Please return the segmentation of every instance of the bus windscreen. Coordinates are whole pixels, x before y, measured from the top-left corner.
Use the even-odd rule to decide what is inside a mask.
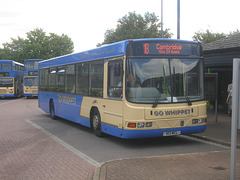
[[[13,87],[13,79],[11,78],[4,78],[0,79],[0,87]]]

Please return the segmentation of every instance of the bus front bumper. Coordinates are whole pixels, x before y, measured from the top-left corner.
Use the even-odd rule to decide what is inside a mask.
[[[128,130],[122,129],[115,127],[104,127],[110,125],[102,124],[102,129],[104,133],[116,136],[120,138],[130,139],[147,138],[157,137],[166,136],[182,135],[187,134],[192,134],[204,132],[206,128],[206,125],[194,126],[177,128],[163,129],[158,129],[140,130]]]

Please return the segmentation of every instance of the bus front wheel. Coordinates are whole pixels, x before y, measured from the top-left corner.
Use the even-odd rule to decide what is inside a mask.
[[[50,108],[51,118],[55,120],[56,118],[54,104],[52,100],[50,103]]]
[[[99,111],[96,109],[95,109],[93,113],[92,120],[91,119],[92,127],[93,131],[96,136],[101,137],[103,135],[101,129],[101,119]]]

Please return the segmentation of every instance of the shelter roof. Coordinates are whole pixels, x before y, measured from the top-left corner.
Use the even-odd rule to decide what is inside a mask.
[[[225,38],[223,38],[219,40],[203,45],[203,51],[207,51],[216,50],[226,49],[240,47],[240,33],[236,33],[238,34],[231,35]]]

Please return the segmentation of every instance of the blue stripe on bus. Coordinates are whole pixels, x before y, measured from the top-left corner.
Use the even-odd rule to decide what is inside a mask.
[[[24,96],[38,96],[38,94],[24,94]]]
[[[205,131],[206,127],[206,125],[197,126],[187,127],[178,128],[162,129],[158,129],[140,130],[128,130],[122,129],[105,124],[102,124],[102,131],[107,134],[108,134],[121,138],[134,139],[139,138],[143,138],[158,137],[163,136],[163,133],[166,132],[177,131],[181,131],[181,135],[186,134],[199,133]]]
[[[0,97],[16,97],[18,95],[14,94],[0,94]]]

